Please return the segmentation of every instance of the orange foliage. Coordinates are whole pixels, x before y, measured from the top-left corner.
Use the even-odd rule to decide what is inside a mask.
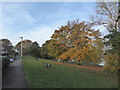
[[[99,50],[95,49],[90,49],[94,47],[95,48],[97,47],[99,43],[97,43],[102,41],[98,40],[96,36],[100,37],[99,36],[99,31],[95,31],[92,29],[90,24],[86,24],[83,22],[79,23],[74,21],[73,22],[69,22],[68,25],[65,26],[61,26],[58,31],[57,29],[53,35],[52,34],[52,39],[57,41],[58,46],[61,50],[57,50],[60,52],[62,49],[63,47],[65,50],[65,51],[63,50],[62,54],[57,57],[62,60],[67,60],[69,57],[72,61],[72,59],[81,60],[89,60],[86,58],[90,57],[92,61],[93,58],[93,62],[95,58],[96,60],[97,54],[94,53],[98,53],[99,56]],[[95,42],[96,46],[92,44],[94,44]],[[53,43],[56,44],[56,42]],[[100,48],[99,48],[97,49],[102,49]],[[96,56],[93,55],[95,54]]]

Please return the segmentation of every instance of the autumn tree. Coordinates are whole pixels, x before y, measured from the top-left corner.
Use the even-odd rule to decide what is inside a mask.
[[[56,59],[56,57],[57,57],[63,52],[61,52],[63,48],[61,48],[61,46],[56,42],[58,41],[53,40],[52,39],[48,45],[48,54],[51,58],[52,59]]]
[[[62,26],[57,30],[56,29],[54,33],[51,37],[51,40],[47,41],[41,48],[46,47],[45,50],[47,48],[47,54],[45,55],[49,55],[49,56],[57,59],[66,60],[71,59],[69,60],[75,59],[76,61],[80,61],[84,60],[88,62],[93,62],[97,63],[100,59],[102,55],[103,46],[102,39],[100,37],[100,32],[98,31],[93,30],[92,28],[94,24],[92,23],[86,23],[83,21],[84,22],[79,22],[79,20],[75,20],[73,21],[69,21],[66,25]]]
[[[60,55],[59,58],[63,60],[68,60],[66,59],[70,58],[70,60],[75,59],[77,61],[82,61],[84,60],[88,62],[93,62],[97,63],[100,59],[102,55],[102,51],[103,47],[102,40],[100,37],[100,32],[98,31],[93,30],[92,28],[93,24],[92,23],[86,24],[85,22],[71,21],[73,22],[69,22],[68,34],[66,34],[66,45],[64,45],[70,48],[65,52]]]
[[[66,26],[62,26],[58,29],[60,30],[55,30],[54,34],[50,37],[52,38],[48,46],[49,51],[49,55],[53,57],[55,59],[56,58],[64,52],[67,51],[68,47],[67,46],[68,42],[67,38],[69,33],[69,25],[64,25]]]

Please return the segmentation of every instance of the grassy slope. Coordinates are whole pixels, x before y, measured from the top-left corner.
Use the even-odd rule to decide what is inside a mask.
[[[117,83],[117,78],[113,76],[112,77],[108,76],[101,72],[85,69],[74,67],[57,64],[54,64],[52,61],[43,59],[37,60],[36,61],[33,57],[25,56],[23,62],[22,62],[26,76],[27,76],[28,83],[30,88],[117,88],[118,82]],[[52,64],[52,69],[48,69],[44,68],[42,62],[47,62]]]

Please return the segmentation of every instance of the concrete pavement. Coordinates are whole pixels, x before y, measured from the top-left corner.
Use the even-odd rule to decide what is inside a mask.
[[[19,60],[15,60],[14,62],[10,64],[8,68],[5,69],[2,73],[2,86],[3,90],[5,88],[28,88],[27,82],[25,76],[25,75],[23,71],[22,64],[21,66],[21,61]]]

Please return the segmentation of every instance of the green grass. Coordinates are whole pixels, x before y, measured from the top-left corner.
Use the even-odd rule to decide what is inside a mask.
[[[69,66],[64,65],[56,64],[53,62],[49,60],[44,59],[36,60],[35,59],[35,58],[28,56],[24,56],[23,59],[22,63],[23,65],[24,71],[27,77],[28,84],[30,88],[116,88],[118,87],[118,83],[117,76],[113,75],[111,76],[107,75],[100,71],[96,71],[82,68],[80,68]],[[52,68],[51,69],[47,69],[43,66],[43,62],[46,62],[52,64]]]

